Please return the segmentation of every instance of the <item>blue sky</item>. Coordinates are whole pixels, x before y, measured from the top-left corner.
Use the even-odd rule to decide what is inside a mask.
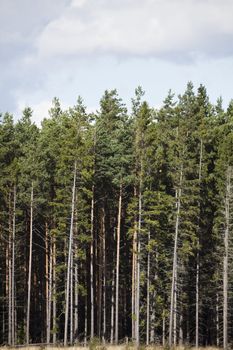
[[[30,106],[34,111],[34,119],[38,124],[46,115],[54,96],[59,97],[64,108],[74,105],[79,94],[90,111],[98,109],[98,103],[105,89],[117,88],[119,94],[128,106],[137,86],[141,85],[146,92],[146,98],[152,106],[159,107],[170,88],[177,94],[182,93],[188,81],[193,81],[195,88],[201,83],[206,85],[212,103],[222,94],[225,107],[233,96],[233,0],[227,0],[48,0],[0,0],[0,75],[1,112],[10,111],[18,119],[24,106]]]

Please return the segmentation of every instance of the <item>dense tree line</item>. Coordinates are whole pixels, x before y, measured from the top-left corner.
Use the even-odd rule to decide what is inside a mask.
[[[159,109],[151,108],[144,98],[144,92],[140,87],[136,89],[130,114],[115,90],[106,91],[101,99],[99,111],[94,114],[88,114],[80,96],[72,108],[62,110],[59,100],[55,98],[48,118],[43,120],[41,129],[31,122],[32,111],[29,107],[23,111],[21,119],[15,122],[12,115],[7,113],[1,116],[0,131],[0,343],[10,345],[28,343],[61,343],[68,344],[91,341],[95,336],[103,342],[119,343],[127,339],[138,343],[182,344],[229,346],[233,341],[232,215],[233,149],[233,101],[224,111],[221,98],[215,105],[210,103],[205,87],[201,85],[196,92],[189,82],[186,91],[176,99],[170,91]]]

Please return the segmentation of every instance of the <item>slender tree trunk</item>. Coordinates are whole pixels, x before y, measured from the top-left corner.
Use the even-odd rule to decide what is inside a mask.
[[[73,251],[72,249],[71,255],[71,259],[70,274],[70,345],[73,345]]]
[[[48,238],[48,225],[46,221],[45,228],[45,276],[46,276],[45,280],[46,298],[46,341],[47,345],[49,342],[48,329],[49,319],[48,321],[49,315],[48,309],[49,297],[49,261],[49,257]]]
[[[220,344],[219,339],[219,295],[217,292],[216,303],[216,344],[218,348]]]
[[[155,343],[155,321],[156,317],[155,313],[156,301],[156,291],[154,288],[153,295],[152,308],[150,330],[151,328],[150,341],[151,343]],[[155,285],[157,283],[158,277],[158,252],[156,246],[155,248],[155,256],[156,268],[154,278]]]
[[[45,248],[46,258],[45,256],[46,262],[46,288],[46,343],[49,344],[50,342],[50,330],[51,322],[50,324],[51,312],[50,308],[51,306],[50,296],[51,290],[51,250],[49,246],[48,228],[48,224],[46,222],[45,235]]]
[[[47,344],[51,343],[50,342],[51,324],[51,309],[52,291],[52,272],[53,262],[52,245],[50,240],[50,244],[49,251],[50,251],[49,258],[49,263],[48,280],[48,298],[47,313],[48,311],[47,324]]]
[[[78,257],[77,252],[77,244],[75,247],[75,258],[74,275],[75,288],[74,293],[74,302],[75,306],[74,313],[74,327],[75,341],[77,340],[78,330],[78,265],[77,261]]]
[[[154,290],[152,296],[153,299],[151,309],[152,309],[150,319],[150,343],[154,344],[155,340],[155,302],[156,294]]]
[[[28,279],[28,287],[27,306],[27,310],[26,329],[26,343],[28,346],[29,342],[30,338],[29,339],[30,333],[30,313],[31,293],[31,285],[32,265],[32,249],[33,229],[33,213],[34,193],[34,186],[32,181],[31,190],[31,194],[30,213],[30,233],[29,252],[29,260]]]
[[[146,332],[146,343],[147,347],[149,345],[150,337],[150,253],[149,249],[150,237],[150,230],[148,233],[148,245],[147,262],[147,315]]]
[[[102,336],[103,344],[105,344],[106,334],[106,236],[105,217],[105,209],[103,206],[103,214],[102,218],[103,222],[102,226],[103,228],[102,236],[103,242],[103,331]]]
[[[120,248],[121,228],[121,221],[122,201],[122,183],[120,186],[119,198],[118,209],[118,214],[117,233],[117,242],[116,261],[116,286],[115,309],[115,344],[118,344],[118,340],[119,320],[119,276],[120,256]]]
[[[132,317],[131,315],[132,321],[132,340],[134,341],[136,338],[135,334],[136,324],[135,320],[136,316],[136,279],[137,271],[136,273],[137,267],[136,263],[137,251],[137,223],[136,216],[135,214],[134,225],[133,239],[132,264]],[[134,197],[136,197],[136,186],[134,189]]]
[[[53,344],[56,344],[57,332],[56,328],[57,328],[57,312],[56,293],[56,240],[54,236],[53,238],[53,270],[52,274],[53,286],[53,296],[52,300],[53,304]]]
[[[90,285],[91,303],[91,325],[90,336],[92,340],[94,336],[94,184],[92,187],[92,192],[91,211],[91,234],[90,259]]]
[[[183,345],[183,316],[181,312],[179,322],[179,346],[182,347]]]
[[[176,286],[177,266],[177,256],[178,236],[179,231],[180,211],[180,205],[181,191],[181,187],[183,175],[183,167],[181,167],[180,178],[179,184],[179,188],[177,191],[177,197],[176,214],[175,235],[174,245],[173,260],[172,282],[171,291],[170,311],[169,328],[169,347],[173,346],[172,345],[173,331],[174,314],[175,310],[176,292]]]
[[[135,332],[136,338],[136,346],[139,347],[140,341],[140,291],[140,264],[141,244],[141,236],[140,238],[141,232],[141,227],[142,207],[142,195],[141,191],[142,187],[142,175],[140,175],[139,195],[139,205],[138,210],[139,208],[138,217],[138,226],[137,245],[137,272],[136,291],[136,328]]]
[[[176,346],[177,344],[177,266],[176,267],[175,276],[174,297],[174,306],[173,323],[173,345]],[[176,264],[177,265],[177,261]]]
[[[8,344],[12,346],[12,217],[11,198],[11,189],[9,192],[9,221],[8,226],[9,224],[8,231],[9,236],[8,241]]]
[[[73,237],[74,216],[75,202],[75,197],[76,181],[76,177],[77,165],[75,160],[74,170],[73,187],[72,192],[72,196],[71,217],[70,231],[69,240],[68,260],[67,265],[67,282],[66,286],[65,307],[65,314],[64,335],[64,346],[68,345],[67,344],[68,325],[69,307],[70,288],[71,272],[72,249]]]
[[[84,345],[86,348],[87,342],[87,296],[85,299],[85,314],[84,329]]]
[[[200,245],[200,223],[201,207],[200,209],[201,203],[200,204],[201,197],[199,200],[199,217],[198,222],[199,220],[198,229],[198,234],[197,251],[197,255],[196,274],[196,312],[195,319],[196,317],[195,337],[195,344],[197,350],[199,346],[199,274],[200,264],[199,260],[200,254],[199,255]],[[201,138],[200,144],[200,148],[199,167],[199,189],[201,190],[202,170],[203,147],[203,141]]]
[[[16,330],[15,314],[16,310],[15,305],[15,243],[16,223],[16,185],[14,185],[13,192],[13,214],[12,233],[12,284],[12,303],[11,301],[12,314],[11,318],[12,324],[12,346],[14,346],[17,339],[15,339],[16,335],[15,328]]]
[[[230,166],[229,166],[227,170],[226,186],[225,207],[225,223],[224,244],[224,248],[223,271],[223,346],[224,350],[228,349],[228,266],[229,244],[229,237],[230,215],[230,205],[231,183],[231,172],[232,170]]]
[[[198,244],[197,261],[196,270],[196,313],[195,317],[196,319],[195,336],[195,346],[197,350],[199,346],[199,241]]]
[[[103,228],[102,226],[101,231],[99,236],[99,240],[98,259],[99,264],[98,275],[98,326],[98,335],[99,339],[101,339],[102,321],[102,313],[103,309],[102,309],[103,283],[103,245],[102,232]]]
[[[166,320],[164,314],[163,317],[163,329],[162,333],[163,331],[162,340],[162,344],[164,348],[166,344]]]
[[[113,344],[114,340],[114,312],[115,306],[114,301],[115,283],[115,270],[114,265],[112,269],[112,274],[111,297],[111,326],[110,339],[110,343]],[[115,242],[115,237],[114,239]],[[115,236],[115,234],[113,235]]]

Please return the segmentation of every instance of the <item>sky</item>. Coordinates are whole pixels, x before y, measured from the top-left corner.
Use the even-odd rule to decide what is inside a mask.
[[[14,115],[15,119],[19,118],[24,108],[30,106],[33,110],[33,119],[38,125],[43,118],[47,116],[53,97],[59,97],[63,109],[75,105],[78,95],[82,97],[89,112],[98,109],[100,99],[106,89],[117,89],[119,95],[128,107],[138,85],[142,86],[146,93],[145,97],[152,107],[160,107],[170,88],[176,95],[184,93],[187,81],[192,81],[196,89],[201,84],[205,84],[212,103],[221,95],[223,99],[225,108],[233,96],[233,0],[0,0],[0,113],[9,112]]]

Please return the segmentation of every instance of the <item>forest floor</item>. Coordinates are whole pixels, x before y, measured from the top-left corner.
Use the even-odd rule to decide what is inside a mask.
[[[123,344],[121,345],[103,345],[79,346],[81,345],[62,347],[64,346],[56,346],[48,345],[50,346],[42,345],[38,345],[40,344],[36,345],[24,346],[9,347],[5,346],[0,347],[0,350],[12,349],[23,350],[36,350],[40,349],[51,350],[61,350],[65,348],[69,349],[70,350],[135,350],[138,348],[135,346]],[[168,349],[167,347],[157,346],[150,346],[140,345],[139,350],[159,350]],[[194,350],[195,348],[196,347],[178,346],[174,348],[171,349],[176,350]],[[199,347],[198,350],[218,350],[222,348],[213,347],[207,346],[209,347]]]

